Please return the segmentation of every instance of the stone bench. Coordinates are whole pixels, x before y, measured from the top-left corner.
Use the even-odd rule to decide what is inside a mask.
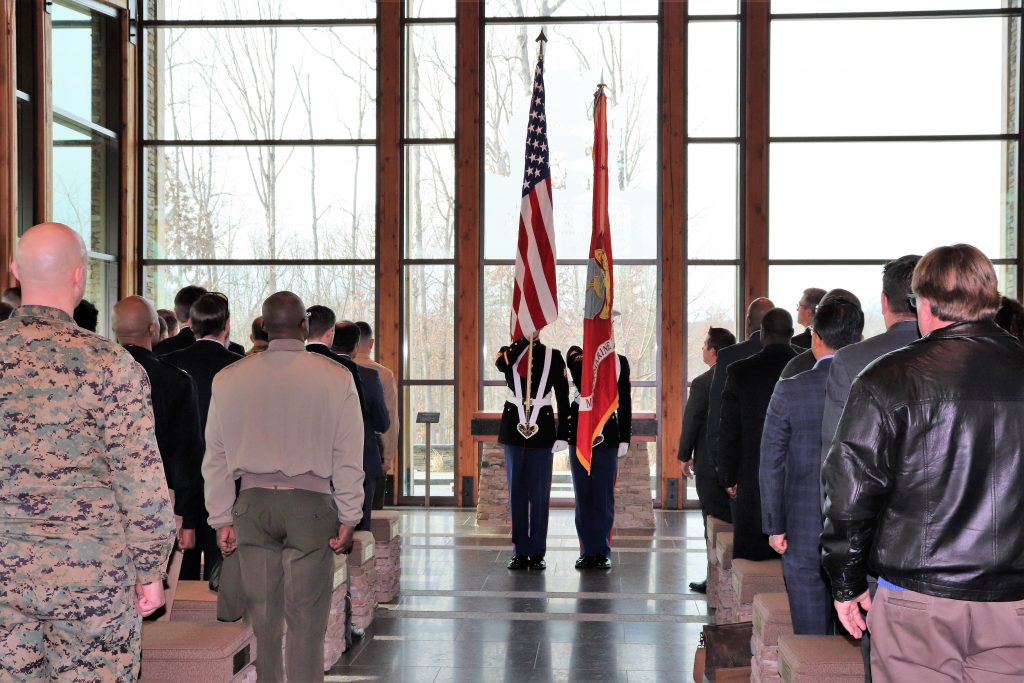
[[[714,603],[709,603],[709,607],[713,607],[716,611],[716,624],[735,623],[735,609],[737,605],[732,583],[733,545],[734,535],[732,531],[716,533],[715,539],[716,567],[716,578],[715,599]]]
[[[349,558],[344,555],[335,555],[335,569],[332,579],[332,591],[329,617],[324,642],[324,671],[329,670],[338,660],[346,649],[345,634],[345,600],[348,589],[348,566]]]
[[[752,664],[751,683],[780,683],[778,659],[778,638],[784,635],[792,635],[792,623],[788,595],[784,593],[760,593],[753,598],[753,633],[751,642]]]
[[[389,603],[395,600],[400,591],[401,564],[400,559],[401,552],[400,517],[399,513],[394,511],[374,511],[371,520],[371,530],[375,543],[376,599],[377,603]]]
[[[710,608],[717,604],[718,585],[720,581],[719,574],[720,570],[715,545],[716,534],[720,532],[732,532],[732,525],[722,520],[712,516],[707,516],[705,530],[706,530],[708,562],[706,589],[707,600]]]
[[[783,683],[862,683],[864,676],[863,662],[859,642],[845,636],[787,635],[780,637],[778,642],[779,672]]]
[[[170,615],[170,621],[205,622],[217,622],[217,594],[209,589],[209,582],[204,580],[182,580],[178,582],[172,609]]]
[[[735,603],[735,617],[737,622],[751,621],[753,616],[753,600],[756,595],[762,593],[774,593],[786,591],[781,560],[772,560],[754,561],[742,559],[733,559],[732,564],[732,581]]]
[[[348,559],[345,555],[334,555],[334,572],[332,576],[332,590],[329,617],[324,639],[324,671],[329,670],[338,660],[346,649],[345,626],[346,617],[345,598],[347,593]],[[283,624],[282,657],[286,655],[287,631],[287,624]]]
[[[250,626],[244,623],[207,623],[164,621],[143,623],[141,667],[143,680],[162,679],[176,683],[251,683],[257,679],[254,664],[257,655],[255,637]]]
[[[352,550],[348,557],[348,567],[349,591],[352,603],[352,622],[355,627],[366,629],[372,622],[377,604],[376,595],[375,541],[372,533],[368,531],[355,531]]]

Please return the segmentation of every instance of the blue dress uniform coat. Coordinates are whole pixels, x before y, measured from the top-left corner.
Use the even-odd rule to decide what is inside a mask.
[[[822,520],[819,504],[820,490],[820,459],[821,423],[831,358],[817,361],[813,369],[777,383],[766,416],[761,443],[760,478],[763,531],[769,535],[785,534],[788,545],[782,559],[794,630],[797,635],[828,635],[833,629],[833,609],[829,585],[820,562],[820,540]]]
[[[610,553],[610,538],[614,520],[614,491],[618,461],[617,446],[630,441],[632,409],[629,365],[625,356],[618,355],[619,369],[617,386],[620,404],[603,427],[601,443],[593,447],[590,474],[585,470],[576,455],[579,402],[573,400],[568,418],[567,439],[570,446],[568,453],[576,498],[575,522],[581,547],[581,555],[588,557],[608,557]],[[582,367],[582,356],[574,352],[575,347],[568,351],[568,369],[576,387],[580,386]]]
[[[528,344],[527,339],[522,339],[500,349],[495,362],[496,368],[503,373],[510,396],[505,404],[500,425],[498,441],[505,446],[506,470],[509,489],[514,555],[541,558],[545,555],[552,470],[552,446],[556,440],[565,440],[567,431],[566,417],[569,413],[568,382],[564,360],[560,352],[552,349],[550,367],[541,387],[548,347],[538,341],[534,342],[530,395],[535,399],[548,404],[534,407],[537,416],[532,423],[536,431],[527,437],[531,430],[519,424],[531,424],[529,415],[523,422],[513,395],[517,385],[525,402],[525,378],[519,375],[517,361],[527,362]],[[550,400],[553,394],[561,421],[557,424]]]

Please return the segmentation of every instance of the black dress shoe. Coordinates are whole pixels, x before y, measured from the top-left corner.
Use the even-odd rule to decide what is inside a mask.
[[[594,558],[590,556],[581,555],[575,562],[575,569],[582,570],[589,569],[594,567]]]
[[[528,568],[530,563],[526,555],[513,555],[513,556],[506,566],[510,570],[524,570]]]
[[[534,556],[529,558],[529,570],[542,570],[546,569],[546,563],[543,556]]]
[[[597,569],[611,569],[612,565],[610,559],[606,556],[598,556],[594,558],[593,567]]]
[[[691,582],[689,585],[689,589],[697,593],[705,594],[707,590],[707,581],[705,580],[700,582]]]

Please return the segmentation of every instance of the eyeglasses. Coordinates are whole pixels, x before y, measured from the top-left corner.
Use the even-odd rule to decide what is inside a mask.
[[[916,313],[918,306],[918,299],[917,295],[911,294],[906,299],[907,304],[912,312]]]

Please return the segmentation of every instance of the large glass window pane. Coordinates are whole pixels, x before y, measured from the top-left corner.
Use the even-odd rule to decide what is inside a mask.
[[[455,25],[408,25],[405,47],[406,53],[406,123],[405,136],[411,138],[454,138],[455,118]]]
[[[89,250],[102,253],[110,253],[113,247],[108,238],[107,219],[118,212],[116,192],[112,197],[108,191],[111,182],[116,183],[116,175],[111,179],[111,173],[115,173],[116,155],[112,149],[117,144],[95,133],[88,134],[55,118],[53,128],[53,220],[67,224],[81,234]]]
[[[740,317],[737,311],[738,266],[689,266],[687,270],[687,319],[688,333],[686,342],[687,364],[687,381],[691,382],[694,378],[708,369],[702,361],[702,347],[709,327],[722,327],[740,336],[738,329]]]
[[[267,146],[168,147],[148,148],[146,154],[147,171],[156,183],[148,185],[152,204],[147,211],[146,255],[150,258],[177,259],[322,259],[373,258],[375,251],[375,190],[376,154],[374,146],[326,146],[298,147]]]
[[[769,297],[778,307],[788,309],[793,315],[796,332],[803,331],[795,324],[797,303],[801,298],[803,290],[809,287],[818,287],[828,290],[839,288],[846,289],[858,297],[865,315],[865,338],[884,331],[880,303],[882,280],[882,265],[854,265],[846,266],[824,265],[774,265],[769,267]],[[905,255],[893,252],[893,258]],[[916,253],[924,254],[925,250]]]
[[[376,0],[320,0],[314,3],[307,0],[151,0],[150,7],[156,7],[156,18],[164,20],[261,20],[288,19],[370,19],[376,16]],[[436,0],[423,0],[431,3]]]
[[[570,16],[658,15],[658,0],[570,0],[566,1],[552,0],[485,0],[485,14],[489,17],[505,17]]]
[[[610,171],[609,207],[614,254],[618,258],[657,258],[658,159],[657,155],[658,28],[655,22],[548,26],[545,81],[548,130],[551,159],[554,231],[559,259],[586,259],[592,224],[593,144],[592,104],[595,87],[603,76],[609,87],[609,155],[613,162]],[[495,25],[487,27],[485,63],[489,65],[486,76],[484,116],[485,214],[485,256],[489,259],[514,259],[521,199],[526,135],[536,49],[533,40],[539,28],[532,25]]]
[[[940,134],[992,134],[1017,132],[1017,120],[1007,121],[1007,112],[1017,112],[1010,102],[1015,88],[1008,89],[1008,62],[1018,54],[1017,19],[997,18],[774,21],[771,30],[771,131],[773,136]],[[1011,36],[1017,45],[1007,46]]]
[[[456,6],[455,0],[406,0],[405,11],[408,18],[455,18]]]
[[[739,78],[738,74],[739,22],[691,22],[688,27],[688,127],[690,136],[731,137],[737,135]]]
[[[34,141],[33,128],[33,112],[31,103],[18,98],[17,103],[18,148],[19,152],[17,156],[18,212],[18,236],[33,225],[33,203],[35,179],[34,174],[34,155],[25,151],[31,150]]]
[[[403,327],[405,338],[406,361],[403,365],[406,377],[410,379],[454,379],[454,265],[416,265],[405,267],[405,274],[403,300],[405,307],[405,323]]]
[[[405,225],[405,257],[417,259],[430,258],[454,259],[455,185],[454,145],[411,145],[406,147],[405,170],[407,175],[404,219]]]
[[[32,4],[28,2],[15,2],[16,51],[16,89],[22,92],[30,94],[34,92],[33,73],[34,60],[33,37]]]
[[[615,309],[622,313],[613,321],[617,351],[629,359],[632,380],[655,380],[657,376],[657,310],[658,292],[657,267],[653,265],[625,266],[615,266]],[[501,380],[502,376],[492,364],[499,347],[509,344],[509,319],[512,291],[512,266],[486,266],[484,270],[484,379]],[[557,270],[559,305],[559,319],[542,331],[541,340],[564,353],[572,345],[582,345],[584,298],[586,287],[586,267],[560,265]]]
[[[1020,6],[1019,0],[829,0],[825,3],[821,0],[772,0],[771,12],[779,14],[794,13],[878,12],[925,11],[991,9]]]
[[[738,0],[689,0],[688,5],[688,11],[691,16],[702,15],[715,15],[738,14]],[[693,25],[691,23],[691,31]]]
[[[687,149],[687,212],[688,259],[735,259],[738,255],[738,144],[690,144]]]
[[[772,259],[854,258],[891,259],[907,253],[923,253],[938,245],[965,242],[974,244],[992,258],[1016,257],[1015,237],[1016,175],[1013,171],[1017,152],[1015,143],[981,142],[774,143],[770,151],[770,255]]]
[[[769,267],[769,296],[776,305],[793,311],[804,289],[813,286],[826,289],[843,288],[851,292],[859,298],[865,314],[865,337],[869,337],[884,331],[880,301],[882,282],[882,265],[857,265],[845,266],[823,265],[775,265]],[[1015,299],[1017,269],[1012,265],[996,265],[1000,291]],[[894,258],[904,255],[894,253]]]
[[[404,494],[408,496],[422,496],[426,494],[427,468],[426,430],[430,428],[430,449],[429,453],[430,475],[430,496],[454,497],[455,468],[454,387],[450,385],[420,386],[405,386],[404,393],[404,411],[402,431],[405,443],[403,448]],[[416,424],[415,418],[418,412],[440,412],[440,422],[436,424]]]
[[[86,286],[83,298],[96,306],[98,313],[97,333],[106,336],[111,336],[110,317],[113,305],[117,299],[117,286],[116,263],[112,261],[93,259],[89,259],[87,265]]]
[[[54,107],[89,121],[103,125],[110,125],[105,105],[107,89],[108,52],[111,44],[104,36],[105,30],[115,20],[56,0],[52,5],[52,94]]]
[[[373,139],[376,135],[376,33],[374,27],[281,27],[253,26],[222,28],[172,28],[149,30],[149,40],[157,40],[158,128],[148,136],[163,139],[261,140],[276,139]]]
[[[171,266],[151,266],[144,269],[144,293],[160,308],[173,308],[173,297],[182,286],[194,284],[224,293],[229,299],[231,314],[231,340],[251,348],[249,336],[251,321],[261,314],[262,303],[271,294],[284,289],[296,293],[307,307],[316,304],[324,305],[334,310],[339,319],[374,321],[376,299],[374,265],[342,266],[286,266],[175,265]]]

